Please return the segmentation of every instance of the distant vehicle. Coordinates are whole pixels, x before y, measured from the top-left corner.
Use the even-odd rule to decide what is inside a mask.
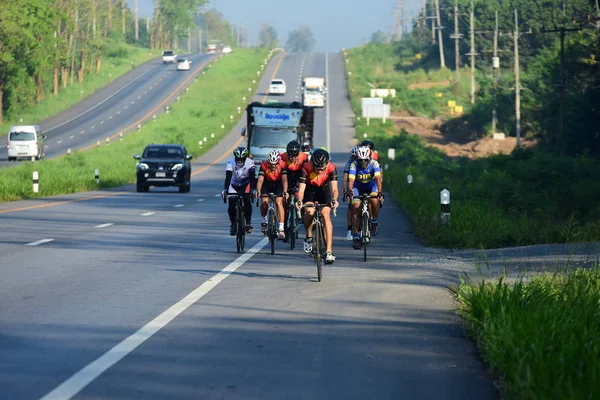
[[[270,94],[276,94],[285,95],[286,93],[286,84],[284,80],[280,79],[275,79],[271,81],[269,91]]]
[[[305,77],[303,80],[302,97],[303,105],[309,107],[323,107],[326,99],[326,94],[327,90],[325,86],[325,79],[321,77]]]
[[[232,48],[229,46],[224,46],[222,50],[223,55],[224,54],[227,54],[232,52]]]
[[[180,71],[189,71],[191,68],[192,61],[186,58],[181,58],[177,60],[177,64],[176,69]]]
[[[284,154],[287,145],[292,139],[302,143],[309,138],[309,131],[312,131],[313,124],[312,113],[309,120],[304,112],[314,113],[314,109],[303,108],[300,102],[286,103],[282,102],[268,103],[252,102],[246,108],[246,127],[242,128],[241,134],[246,137],[246,145],[257,168],[266,158],[270,151],[277,150]]]
[[[209,40],[207,44],[207,54],[214,54],[221,53],[222,51],[223,46],[221,41],[219,40]]]
[[[46,135],[42,133],[40,127],[36,125],[21,125],[19,126],[12,126],[9,131],[7,145],[8,157],[8,161],[14,161],[20,158],[28,158],[35,157],[35,159],[39,160],[44,157],[44,139],[46,139]]]
[[[177,59],[177,55],[171,50],[164,50],[162,54],[162,56],[163,64],[170,63],[175,63]]]
[[[192,156],[189,154],[184,146],[176,144],[153,144],[146,147],[142,155],[136,154],[132,157],[139,161],[136,167],[137,183],[137,192],[148,192],[150,186],[163,187],[177,186],[180,193],[185,193],[190,191],[191,185],[190,181],[191,177],[191,162]]]

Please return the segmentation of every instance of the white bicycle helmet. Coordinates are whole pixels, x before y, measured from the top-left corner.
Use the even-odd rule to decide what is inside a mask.
[[[277,150],[273,150],[268,154],[267,159],[267,160],[270,164],[274,165],[278,164],[281,160],[281,155],[279,151]]]
[[[357,152],[357,156],[359,160],[369,160],[371,155],[371,151],[369,147],[365,146],[362,146],[358,148]]]
[[[351,156],[356,156],[359,148],[359,146],[356,146],[352,147],[352,148],[350,152]]]

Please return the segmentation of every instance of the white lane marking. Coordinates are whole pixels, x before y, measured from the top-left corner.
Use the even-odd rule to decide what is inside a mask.
[[[94,129],[95,128],[95,124],[94,126],[91,126],[91,129]]]
[[[75,138],[74,137],[74,135],[72,135],[68,138],[71,139]]]
[[[102,124],[104,123],[104,120],[103,120],[99,123]]]
[[[113,117],[114,116],[109,116],[108,120],[109,119],[112,119]]]
[[[201,198],[196,201],[198,202],[202,202],[206,200],[203,198]]]
[[[326,147],[330,152],[332,151],[331,147],[330,128],[330,113],[329,108],[331,96],[331,92],[329,87],[327,87],[328,91],[327,93],[326,106]],[[325,82],[329,83],[328,70],[328,52],[325,55]]]
[[[116,115],[117,113],[117,115],[121,113],[120,109],[119,111],[117,111]]]
[[[125,109],[127,109],[128,108],[127,104],[124,108]]]
[[[154,86],[152,86],[147,90],[152,90]]]
[[[147,91],[144,91],[143,93],[144,95],[147,94]]]
[[[221,194],[215,194],[214,197],[221,197]]]
[[[141,95],[137,97],[137,99],[141,99]]]
[[[107,223],[103,224],[95,226],[97,228],[103,228],[108,227],[114,225],[113,223]]]
[[[69,120],[62,123],[52,128],[46,129],[46,133],[60,127],[80,117],[90,111],[105,103],[107,101],[119,93],[127,87],[132,84],[143,76],[147,73],[154,69],[158,67],[158,65],[156,65],[149,69],[133,80],[108,97],[102,101],[94,105],[94,106],[78,115]]]
[[[172,206],[175,208],[180,208],[185,206],[183,204],[180,204]]]
[[[58,144],[62,143],[62,140],[60,140],[56,143]]]
[[[268,242],[268,238],[264,238],[247,252],[242,255],[222,270],[195,289],[182,299],[141,328],[136,332],[125,339],[98,358],[80,370],[46,395],[40,400],[62,400],[72,398],[102,374],[158,332],[191,306],[197,302],[262,249]]]
[[[155,214],[155,212],[148,212],[141,214],[141,216],[150,216]]]
[[[79,133],[82,134],[86,132],[83,130]]]
[[[136,103],[135,102],[135,100],[130,103],[132,104]]]
[[[38,245],[54,241],[54,239],[42,239],[37,241],[25,244],[27,246],[38,246]]]

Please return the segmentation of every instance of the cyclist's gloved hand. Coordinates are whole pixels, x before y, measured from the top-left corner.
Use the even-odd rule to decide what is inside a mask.
[[[379,200],[383,202],[385,199],[383,192],[378,192],[378,194]]]
[[[337,208],[338,206],[338,201],[335,199],[333,199],[331,203],[331,204],[333,208]]]
[[[221,198],[222,198],[225,203],[226,201],[226,195],[227,191],[225,190],[224,189],[221,193]]]
[[[302,206],[303,202],[302,204],[302,201],[297,201],[295,204],[297,209],[300,210]]]
[[[349,203],[351,203],[352,199],[353,196],[351,191],[348,190],[345,195],[346,201]]]

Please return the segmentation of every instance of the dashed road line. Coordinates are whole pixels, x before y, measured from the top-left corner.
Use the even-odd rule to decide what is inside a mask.
[[[56,143],[58,144],[62,143],[62,140],[60,140]]]
[[[199,199],[198,198],[197,202],[203,202],[206,200],[203,198]]]
[[[74,137],[74,135],[72,135],[68,138],[71,139],[75,138]]]
[[[150,216],[155,214],[155,212],[148,212],[141,214],[141,216]]]
[[[42,239],[37,241],[25,244],[27,246],[37,246],[46,243],[54,241],[54,239]]]
[[[103,228],[108,227],[114,225],[114,223],[107,223],[103,224],[95,226],[97,228]]]
[[[79,134],[84,134],[85,132],[85,130],[83,130],[79,132],[81,133]]]
[[[183,204],[180,204],[172,206],[175,208],[180,208],[185,206]]]

